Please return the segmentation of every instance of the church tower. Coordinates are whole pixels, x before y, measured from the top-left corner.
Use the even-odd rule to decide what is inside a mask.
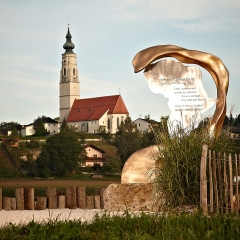
[[[80,97],[80,86],[77,67],[77,60],[76,55],[73,51],[73,50],[75,46],[72,42],[71,39],[72,37],[70,33],[69,27],[68,26],[68,31],[66,37],[66,43],[62,47],[66,50],[64,54],[62,54],[62,67],[60,73],[60,123],[62,123],[63,119],[67,120],[67,118],[73,103],[75,99],[79,99]]]

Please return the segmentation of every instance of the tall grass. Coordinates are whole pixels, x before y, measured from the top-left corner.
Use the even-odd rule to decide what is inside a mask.
[[[200,165],[202,145],[206,144],[217,152],[224,152],[228,153],[236,150],[234,141],[229,136],[228,132],[222,132],[218,139],[213,138],[206,132],[207,126],[200,126],[199,128],[186,132],[179,127],[175,132],[170,135],[168,132],[166,125],[156,134],[159,150],[154,168],[150,170],[149,175],[151,176],[155,175],[153,182],[156,200],[160,205],[161,208],[171,208],[179,205],[188,204],[197,205],[200,200]]]
[[[217,240],[238,239],[240,232],[240,218],[238,218],[230,215],[226,216],[215,215],[217,216],[206,217],[199,213],[189,216],[183,214],[179,216],[169,216],[153,215],[142,213],[139,215],[130,214],[127,212],[112,216],[106,213],[101,216],[96,215],[91,223],[83,222],[80,220],[73,221],[69,220],[62,222],[57,219],[51,219],[47,222],[37,223],[33,221],[29,223],[16,226],[11,224],[0,229],[0,239],[32,239],[36,240],[47,239],[49,240],[54,239],[87,239],[100,240],[104,239],[115,240],[119,239],[123,240],[128,239],[140,239],[144,240],[151,239],[169,239],[173,240],[204,239],[219,239]]]

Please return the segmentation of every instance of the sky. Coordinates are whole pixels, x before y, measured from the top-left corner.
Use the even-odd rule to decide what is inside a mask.
[[[134,73],[132,60],[138,52],[151,46],[171,44],[185,48],[210,53],[220,58],[230,72],[230,79],[227,100],[228,111],[234,106],[234,115],[240,113],[240,17],[240,0],[194,0],[170,0],[166,1],[152,0],[67,0],[47,0],[0,0],[0,122],[14,121],[23,125],[31,123],[39,116],[43,115],[54,118],[59,116],[59,86],[62,55],[65,52],[63,48],[69,20],[72,41],[75,45],[74,52],[77,56],[80,85],[80,98],[87,98],[121,94],[132,120],[149,115],[153,119],[158,121],[163,116],[169,115],[168,100],[162,94],[155,94],[150,90],[142,72]],[[209,73],[204,69],[199,67],[202,73],[202,81],[209,98],[217,98],[215,83]],[[206,114],[211,117],[215,109],[215,105]]]

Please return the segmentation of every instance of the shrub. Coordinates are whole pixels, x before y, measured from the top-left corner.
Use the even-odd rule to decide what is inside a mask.
[[[211,138],[207,132],[205,127],[201,127],[185,133],[183,129],[179,128],[170,136],[165,126],[156,136],[159,148],[159,153],[155,162],[155,167],[148,172],[149,176],[155,176],[153,182],[156,200],[160,202],[161,207],[173,207],[184,204],[191,204],[198,205],[200,198],[200,165],[202,146],[203,144],[207,144],[211,150],[212,148],[217,152],[224,152],[229,153],[236,149],[234,141],[229,136],[227,132],[222,132],[218,139]]]

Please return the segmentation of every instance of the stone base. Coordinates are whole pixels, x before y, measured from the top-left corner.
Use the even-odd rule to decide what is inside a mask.
[[[105,189],[103,197],[104,201],[104,209],[110,211],[120,211],[124,210],[133,211],[156,211],[158,210],[158,206],[154,205],[153,196],[152,183],[132,183],[128,184],[111,184]]]

